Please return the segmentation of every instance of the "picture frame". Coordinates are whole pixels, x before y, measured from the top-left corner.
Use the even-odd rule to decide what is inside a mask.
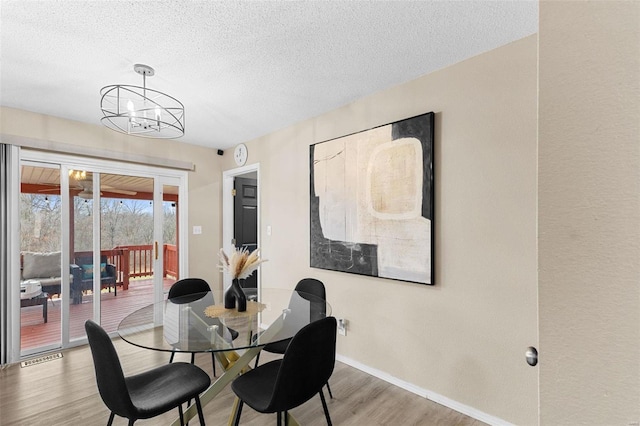
[[[430,285],[435,285],[434,150],[434,112],[423,114],[311,145],[309,151],[310,175],[310,267]]]

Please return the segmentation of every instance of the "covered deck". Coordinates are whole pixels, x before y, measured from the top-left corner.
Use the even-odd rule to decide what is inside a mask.
[[[84,337],[84,322],[94,316],[94,300],[99,296],[101,301],[100,322],[109,333],[115,331],[120,321],[129,313],[153,301],[153,277],[161,274],[165,292],[180,275],[178,268],[178,186],[164,185],[162,194],[164,243],[160,248],[152,239],[153,221],[154,179],[145,177],[100,173],[99,202],[94,202],[94,171],[69,170],[68,189],[70,200],[68,207],[62,204],[60,168],[26,164],[21,166],[21,279],[37,281],[39,276],[23,276],[22,252],[45,254],[60,252],[62,234],[66,232],[70,244],[68,257],[72,276],[69,295],[69,336],[71,341]],[[62,328],[61,318],[63,303],[59,282],[41,287],[50,297],[43,306],[44,297],[21,302],[20,314],[21,352],[29,354],[54,347],[61,342]],[[101,269],[101,293],[93,294],[93,251],[87,251],[94,246],[94,215],[100,215],[100,264],[110,265],[105,272]],[[62,227],[62,208],[68,208],[69,225]],[[154,268],[156,251],[162,253],[163,264]],[[46,323],[43,317],[46,305]]]
[[[151,303],[153,299],[152,245],[142,245],[140,246],[122,246],[109,250],[103,250],[100,256],[107,256],[108,262],[116,265],[118,294],[104,289],[100,292],[101,308],[101,324],[109,332],[115,331],[120,321],[128,314]],[[61,322],[62,300],[59,295],[50,295],[47,305],[47,323],[44,322],[42,305],[27,306],[20,309],[21,331],[21,351],[32,351],[37,348],[49,346],[61,342]],[[72,339],[84,336],[84,321],[93,317],[94,295],[89,291],[82,295],[82,303],[77,304],[69,303],[69,334]],[[164,264],[162,272],[164,292],[168,291],[178,275],[177,267],[178,266],[176,246],[164,245]]]

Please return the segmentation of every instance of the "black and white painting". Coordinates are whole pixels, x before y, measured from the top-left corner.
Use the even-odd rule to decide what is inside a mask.
[[[310,263],[311,267],[434,285],[434,214],[433,150],[434,114],[431,112],[421,115],[310,146]]]

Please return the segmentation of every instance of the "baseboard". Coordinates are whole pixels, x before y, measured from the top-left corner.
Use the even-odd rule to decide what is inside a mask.
[[[352,359],[336,354],[336,360],[401,388],[432,401],[447,407],[475,419],[494,426],[513,426],[515,425],[498,418],[434,392],[424,389],[413,384],[399,379],[384,372],[370,367],[360,363]]]

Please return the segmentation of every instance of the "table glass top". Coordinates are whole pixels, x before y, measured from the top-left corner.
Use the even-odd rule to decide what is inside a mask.
[[[131,344],[152,350],[184,352],[211,352],[250,348],[291,338],[303,327],[311,322],[331,314],[331,307],[325,300],[309,294],[285,289],[262,288],[258,297],[255,290],[246,290],[248,302],[246,312],[239,312],[235,309],[224,309],[223,297],[215,297],[213,292],[202,293],[170,299],[144,307],[126,316],[119,324],[118,331],[121,338]]]

